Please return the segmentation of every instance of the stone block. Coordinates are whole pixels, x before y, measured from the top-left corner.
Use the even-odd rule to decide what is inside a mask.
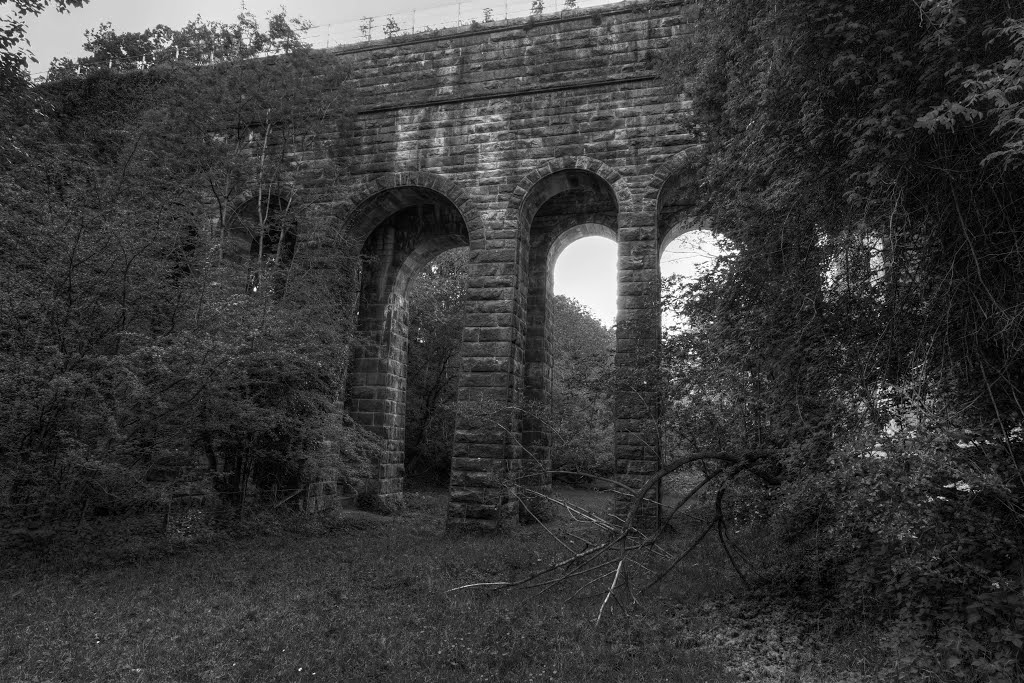
[[[489,240],[486,248],[475,253],[473,257],[473,262],[477,264],[485,264],[489,263],[508,264],[515,262],[516,257],[515,252],[515,248],[499,246],[494,244]],[[511,240],[495,240],[500,244],[507,244]]]
[[[512,287],[481,287],[471,289],[469,295],[474,301],[489,301],[512,300],[514,292]]]
[[[506,447],[502,444],[474,444],[456,443],[452,463],[452,469],[460,471],[493,471],[499,468],[505,455]]]
[[[652,336],[657,336],[660,329],[660,308],[658,300],[652,300],[645,297],[617,297],[618,311],[617,320],[619,324],[628,323],[636,324],[641,323],[646,324],[651,331]]]
[[[615,466],[616,470],[616,474],[637,476],[639,482],[645,483],[648,478],[659,470],[660,466],[658,461],[653,459],[632,459],[616,458]]]
[[[452,470],[450,481],[453,489],[457,487],[480,489],[495,489],[507,486],[509,482],[506,479],[503,473],[492,471],[458,471]]]
[[[496,489],[484,489],[473,487],[451,486],[449,499],[450,503],[466,507],[483,508],[491,508],[496,516],[502,502],[502,492]]]
[[[377,474],[381,479],[394,479],[400,482],[405,472],[404,464],[400,463],[384,464],[378,465]]]
[[[638,268],[640,269],[619,270],[616,278],[617,282],[620,286],[624,283],[643,282],[660,282],[658,271],[653,268]]]
[[[464,344],[469,343],[480,343],[509,342],[513,341],[516,335],[515,329],[510,327],[499,327],[467,328],[463,336]]]
[[[618,267],[620,271],[650,270],[656,273],[657,271],[659,256],[656,250],[651,251],[645,249],[641,250],[631,250],[623,254],[621,250],[618,262]]]
[[[508,370],[509,362],[508,355],[500,356],[464,357],[461,362],[461,366],[464,378],[467,373],[479,373],[484,372],[503,373]]]
[[[467,328],[498,328],[510,326],[513,321],[511,311],[505,312],[498,312],[478,311],[475,302],[471,302],[470,309],[465,318],[465,324]]]
[[[489,421],[475,426],[469,418],[460,416],[459,425],[455,431],[455,443],[461,447],[474,448],[478,445],[487,445],[500,446],[503,454],[507,448],[505,436],[500,431],[496,431],[493,424]]]
[[[470,305],[475,314],[512,314],[515,310],[515,302],[511,298],[500,300],[476,300],[474,296],[475,292],[470,292],[470,297],[474,297]]]
[[[498,405],[505,405],[508,400],[508,382],[504,381],[488,384],[479,384],[475,386],[469,386],[460,376],[460,384],[457,394],[459,404],[462,415],[470,414],[481,406]]]
[[[508,359],[513,353],[513,345],[511,341],[495,341],[491,342],[477,341],[468,342],[464,341],[463,346],[464,352],[464,356],[470,356],[470,351],[473,357],[486,357]]]
[[[618,283],[618,301],[625,299],[629,299],[635,301],[643,301],[648,306],[653,304],[658,305],[660,302],[660,282],[652,278],[634,282]]]

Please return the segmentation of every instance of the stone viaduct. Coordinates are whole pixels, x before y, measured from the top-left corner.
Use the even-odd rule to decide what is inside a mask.
[[[383,506],[399,502],[403,485],[407,287],[414,274],[444,250],[468,245],[468,314],[465,328],[448,515],[448,529],[496,528],[519,519],[523,486],[548,488],[549,433],[522,405],[547,401],[551,386],[552,266],[560,250],[579,237],[601,233],[617,241],[618,314],[616,327],[615,454],[617,475],[626,483],[640,480],[659,466],[657,363],[660,328],[659,249],[687,226],[693,191],[693,160],[698,151],[687,125],[688,103],[658,78],[652,67],[660,48],[693,29],[697,8],[692,0],[640,0],[526,19],[487,23],[337,48],[334,54],[352,65],[356,88],[355,131],[342,142],[348,174],[341,196],[321,198],[367,255],[361,278],[357,323],[367,342],[354,351],[350,374],[350,409],[355,418],[387,438],[388,454],[377,466],[374,493]]]

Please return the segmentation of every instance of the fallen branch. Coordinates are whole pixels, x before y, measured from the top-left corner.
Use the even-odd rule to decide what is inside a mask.
[[[445,592],[449,593],[466,589],[481,587],[503,587],[513,585],[508,582],[484,582],[480,583],[469,584],[452,588]]]
[[[624,561],[620,559],[612,583],[599,610],[598,616],[595,624],[600,624],[605,608],[609,600],[612,596],[615,590],[620,577]]]

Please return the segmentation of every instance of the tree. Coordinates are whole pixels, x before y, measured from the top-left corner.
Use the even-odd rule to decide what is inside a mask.
[[[553,300],[554,339],[553,344],[553,377],[550,415],[545,417],[553,427],[554,446],[552,450],[552,466],[555,471],[568,470],[609,475],[613,469],[613,424],[611,387],[613,366],[614,334],[595,318],[589,309],[576,300],[558,294]]]
[[[454,250],[435,259],[410,288],[410,311],[407,377],[406,446],[407,467],[410,473],[430,472],[439,480],[448,476],[457,412],[457,396],[466,290],[464,250]],[[556,445],[553,450],[553,469],[609,473],[612,465],[610,375],[612,370],[614,337],[580,302],[557,295],[554,300],[553,386],[549,404],[525,406],[552,430]]]
[[[447,478],[451,465],[451,456],[457,412],[456,395],[460,365],[462,335],[466,312],[466,252],[461,249],[448,252],[436,258],[417,278],[409,289],[409,347],[407,359],[406,452],[407,470],[413,475],[428,472],[441,481]]]
[[[13,0],[13,13],[0,20],[0,95],[14,88],[24,86],[27,82],[26,70],[29,62],[35,60],[25,46],[27,42],[25,38],[27,27],[25,21],[29,15],[38,16],[51,4],[61,13],[68,12],[71,7],[82,7],[89,0],[56,0],[52,3],[48,0]]]
[[[387,22],[383,28],[383,31],[388,38],[393,38],[402,30],[398,23],[393,16],[389,15],[387,18]]]
[[[336,293],[352,291],[356,265],[332,221],[297,202],[289,179],[307,171],[292,156],[313,151],[331,161],[329,142],[337,127],[327,113],[345,112],[346,73],[325,56],[298,49],[285,56],[198,68],[165,68],[124,74],[98,73],[41,86],[34,92],[40,107],[15,111],[11,151],[0,166],[0,182],[12,206],[0,219],[5,287],[0,308],[4,333],[0,341],[5,397],[0,458],[6,464],[0,488],[6,499],[57,517],[106,499],[151,501],[161,493],[142,481],[150,466],[198,459],[223,474],[219,481],[239,503],[253,486],[298,485],[311,477],[338,478],[344,418],[340,402],[351,332],[344,324],[350,303]],[[336,177],[336,165],[323,164],[316,172],[324,184]],[[324,85],[323,91],[301,85],[309,77]]]
[[[1019,646],[988,644],[986,633],[1016,633],[1005,642],[1019,642],[1020,604],[1002,589],[1018,590],[1017,562],[1024,539],[1019,531],[1021,387],[1024,383],[1021,271],[1024,257],[1015,235],[1021,220],[1019,149],[1019,19],[1004,2],[795,2],[776,5],[732,0],[703,7],[703,40],[663,57],[662,71],[693,95],[696,130],[706,144],[703,209],[737,248],[722,270],[701,280],[679,304],[694,326],[669,341],[675,414],[698,462],[703,462],[719,506],[732,504],[736,516],[765,515],[780,542],[772,576],[792,591],[834,597],[837,603],[912,622],[922,666],[1009,680],[1019,674]],[[766,471],[779,485],[767,505],[755,476],[744,482],[716,449],[743,454],[745,472]],[[984,603],[988,618],[956,618],[978,605]]]
[[[179,66],[230,62],[275,54],[297,54],[305,50],[299,34],[310,27],[310,21],[289,16],[283,11],[267,13],[264,30],[255,14],[244,9],[237,15],[235,23],[207,21],[197,17],[178,30],[162,24],[140,32],[116,32],[108,21],[85,32],[86,41],[82,46],[90,55],[74,60],[64,58],[52,60],[47,79],[54,80],[110,68],[125,71],[144,69],[159,65],[175,64]]]

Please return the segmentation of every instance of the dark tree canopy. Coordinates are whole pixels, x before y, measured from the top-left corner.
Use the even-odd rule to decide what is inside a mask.
[[[666,361],[671,370],[669,418],[690,449],[742,452],[778,477],[782,487],[767,500],[753,481],[717,479],[733,495],[738,515],[767,519],[783,542],[771,574],[796,591],[835,596],[838,602],[912,621],[909,631],[929,653],[917,665],[1006,681],[1020,673],[1018,645],[963,645],[986,629],[1018,629],[1023,613],[1010,594],[1020,590],[1022,463],[1022,389],[1024,385],[1024,251],[1019,236],[1024,219],[1021,108],[1024,21],[1019,8],[1004,2],[848,2],[727,0],[703,5],[699,40],[661,58],[662,72],[694,97],[694,129],[705,145],[702,209],[738,249],[676,301],[692,326],[667,340]],[[952,622],[971,605],[985,604],[987,618]]]
[[[51,80],[109,68],[126,71],[150,68],[155,65],[205,64],[249,59],[268,54],[293,53],[303,48],[300,32],[309,27],[309,22],[301,18],[289,17],[284,10],[268,13],[264,28],[255,14],[243,8],[233,23],[210,21],[197,17],[178,30],[162,24],[139,32],[117,32],[109,21],[85,32],[86,40],[82,47],[89,55],[75,60],[65,58],[53,59],[47,76]]]
[[[30,60],[34,61],[26,46],[27,16],[38,16],[48,7],[52,5],[60,12],[66,12],[75,7],[80,8],[89,0],[16,0],[12,0],[12,13],[0,18],[0,94],[17,87],[22,86],[28,81],[26,71]]]
[[[231,65],[92,74],[33,87],[26,96],[33,106],[4,106],[12,126],[4,131],[0,171],[6,210],[0,213],[0,273],[6,286],[0,297],[0,388],[6,397],[0,406],[0,485],[21,506],[40,506],[58,517],[76,507],[98,504],[126,508],[166,495],[143,480],[149,468],[201,459],[222,476],[217,485],[243,500],[249,488],[292,485],[312,476],[338,477],[340,468],[357,477],[361,464],[325,444],[338,443],[344,417],[339,407],[348,360],[347,300],[336,293],[354,291],[355,261],[331,220],[308,214],[285,181],[290,155],[323,143],[323,111],[345,111],[346,73],[320,54],[298,49],[273,61],[251,59]],[[315,233],[322,249],[307,255],[298,246],[299,229]],[[334,85],[328,93],[303,91],[302,82],[313,75]],[[336,164],[324,167],[323,182],[331,183],[341,171]],[[289,123],[300,108],[307,115],[301,131]],[[251,124],[248,128],[224,126],[239,119]]]

